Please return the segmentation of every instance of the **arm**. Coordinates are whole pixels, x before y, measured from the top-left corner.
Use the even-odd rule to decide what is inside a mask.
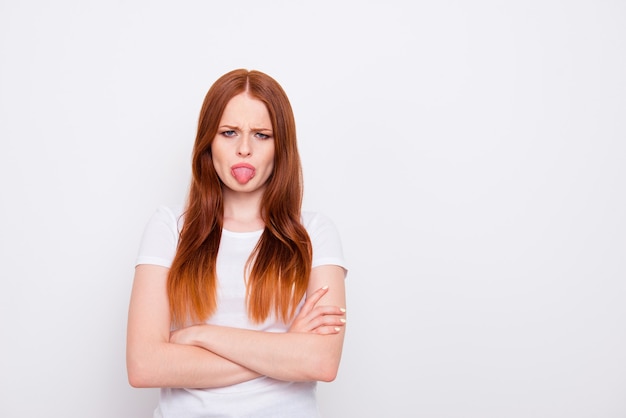
[[[129,309],[127,335],[127,371],[130,384],[135,387],[181,387],[198,388],[221,387],[257,378],[259,374],[206,350],[193,346],[170,343],[170,318],[166,287],[168,268],[152,265],[138,265],[136,269]]]
[[[314,307],[309,304],[310,313],[301,312],[288,333],[272,333],[208,325],[197,325],[177,331],[172,335],[172,340],[178,343],[198,346],[260,374],[287,381],[331,381],[335,379],[340,361],[344,339],[345,311],[339,308],[345,306],[345,295],[344,270],[337,266],[328,265],[314,268],[311,275],[307,292],[309,296],[321,297]],[[326,285],[329,289],[321,289]]]

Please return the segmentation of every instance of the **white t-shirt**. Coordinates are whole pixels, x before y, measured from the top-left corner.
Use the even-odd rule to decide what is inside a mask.
[[[293,417],[311,418],[319,416],[315,395],[316,382],[285,382],[266,377],[261,377],[244,383],[213,389],[161,388],[159,405],[153,417],[175,418],[242,417],[268,418]],[[246,312],[244,266],[251,252],[262,234],[262,230],[251,232],[235,232],[224,229],[217,258],[218,296],[217,311],[206,323],[272,332],[286,332],[290,325],[270,316],[263,324],[255,324],[249,321]],[[141,243],[136,264],[154,264],[170,268],[175,253],[182,221],[182,207],[170,208],[162,206],[158,208],[146,226]],[[303,212],[302,221],[311,239],[313,250],[312,267],[323,265],[339,265],[347,271],[338,230],[330,219],[319,213]]]

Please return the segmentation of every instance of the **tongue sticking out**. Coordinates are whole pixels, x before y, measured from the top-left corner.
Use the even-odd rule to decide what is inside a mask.
[[[244,184],[246,183],[253,178],[255,173],[254,169],[247,167],[237,167],[232,169],[232,173],[235,178],[239,183]]]

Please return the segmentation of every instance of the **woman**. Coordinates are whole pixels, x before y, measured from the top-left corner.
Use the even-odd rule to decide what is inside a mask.
[[[339,367],[345,331],[345,266],[339,235],[331,221],[319,213],[302,212],[302,178],[293,113],[288,98],[279,84],[265,73],[238,69],[221,76],[208,91],[201,110],[192,161],[192,180],[186,205],[180,208],[159,208],[146,226],[138,257],[129,310],[127,345],[127,364],[129,380],[133,387],[160,387],[162,392],[154,417],[319,417],[315,396],[316,381],[334,381]]]

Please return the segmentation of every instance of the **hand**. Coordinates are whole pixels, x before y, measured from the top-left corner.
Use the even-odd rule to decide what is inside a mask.
[[[197,329],[198,325],[193,325],[191,326],[177,329],[177,330],[170,332],[170,343],[189,345],[195,345],[193,337],[194,333]]]
[[[314,333],[324,335],[339,333],[345,325],[345,309],[335,306],[315,306],[319,301],[328,291],[328,286],[324,286],[307,297],[300,311],[294,320],[288,332]]]

